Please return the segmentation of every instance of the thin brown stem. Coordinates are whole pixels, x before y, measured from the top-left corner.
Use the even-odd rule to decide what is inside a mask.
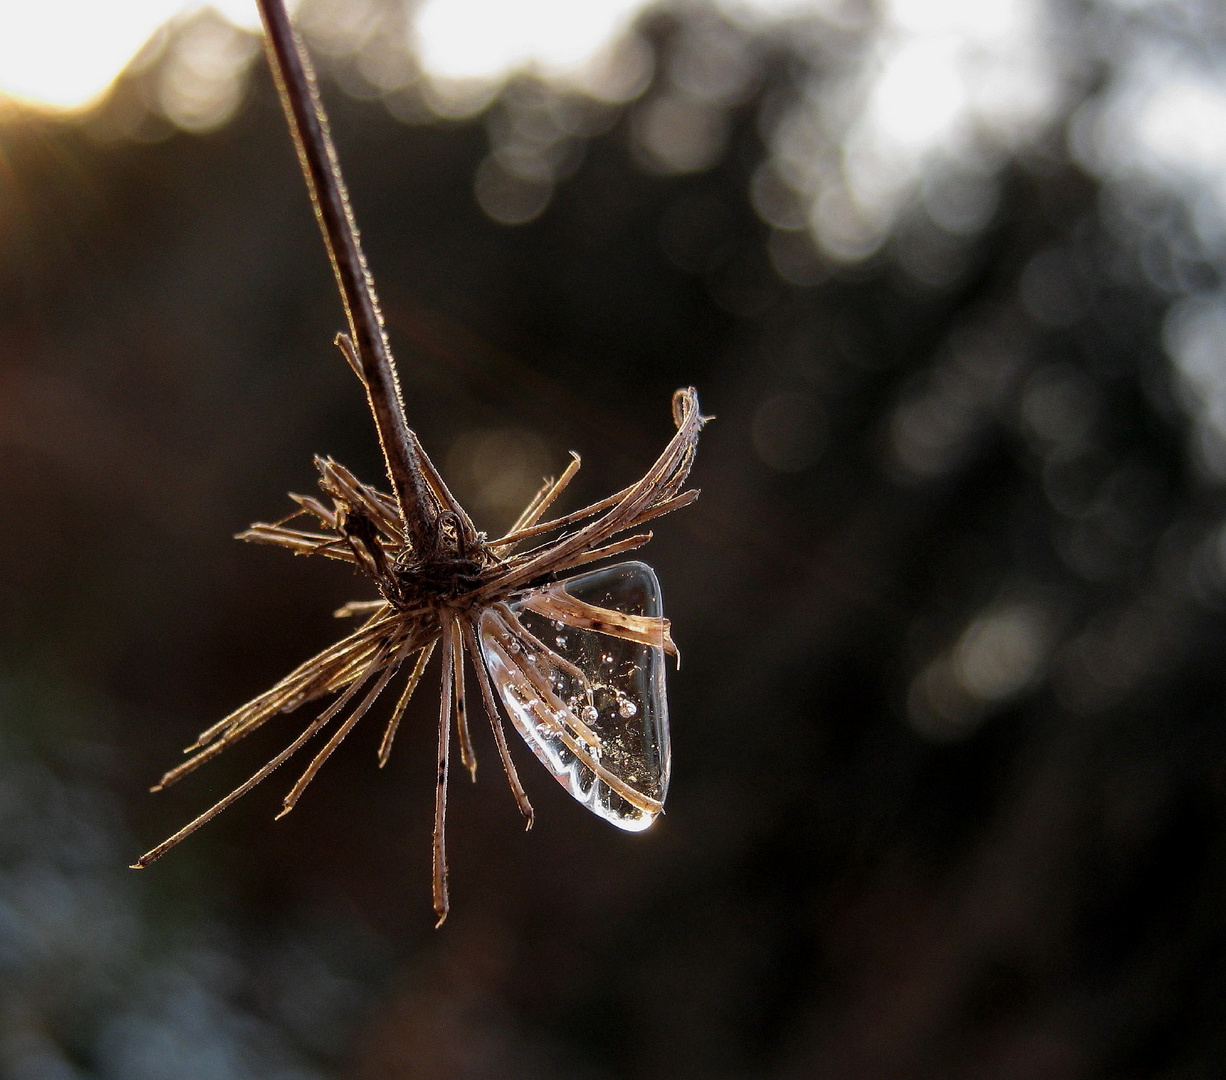
[[[388,722],[378,753],[378,763],[380,768],[384,767],[389,759],[392,746],[400,721],[411,698],[435,649],[436,641],[430,641],[420,652],[402,693]]]
[[[335,703],[307,726],[291,744],[273,758],[241,785],[170,837],[140,857],[130,868],[143,869],[219,814],[265,779],[315,735],[352,699],[374,672],[377,663],[372,662],[363,675],[352,684]]]
[[[534,821],[534,812],[520,781],[508,748],[500,714],[496,704],[473,623],[466,618],[463,625],[465,640],[478,681],[483,701],[512,794],[526,822],[525,829],[531,829]]]
[[[352,729],[366,714],[399,668],[411,642],[406,641],[397,652],[396,656],[389,662],[372,688],[346,721],[342,724],[312,761],[304,773],[283,800],[283,808],[277,816],[277,820],[289,813],[320,769]]]
[[[282,0],[258,0],[267,36],[267,51],[315,211],[335,274],[348,321],[352,341],[393,486],[407,532],[418,551],[427,550],[438,511],[423,474],[421,447],[406,420],[398,379],[384,329],[373,281],[359,242],[359,236],[310,60],[289,19]]]
[[[444,617],[442,628],[442,685],[440,701],[434,832],[433,837],[433,906],[437,916],[436,929],[445,921],[449,910],[445,845],[445,830],[453,685],[453,636],[449,618]]]
[[[571,460],[559,479],[548,479],[508,531],[508,536],[515,536],[537,524],[548,509],[567,487],[580,468],[581,462],[580,456],[572,451]],[[494,547],[500,554],[505,549],[501,543]]]
[[[451,622],[452,642],[453,676],[456,720],[461,762],[468,771],[472,782],[476,782],[477,763],[468,724],[463,663],[464,654],[460,623],[458,617]]]

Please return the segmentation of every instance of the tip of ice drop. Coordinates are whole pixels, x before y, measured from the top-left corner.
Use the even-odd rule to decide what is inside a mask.
[[[628,816],[620,817],[610,815],[605,818],[621,830],[629,832],[642,832],[649,828],[659,816],[659,814],[641,813],[637,816],[633,817]]]

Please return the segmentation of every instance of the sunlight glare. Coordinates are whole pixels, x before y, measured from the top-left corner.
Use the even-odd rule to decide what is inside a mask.
[[[1194,78],[1186,74],[1180,78],[1168,78],[1145,103],[1136,119],[1137,142],[1155,159],[1165,166],[1220,175],[1226,168],[1226,85],[1214,83],[1207,78]]]
[[[927,173],[939,169],[968,177],[975,173],[985,144],[1016,145],[1041,126],[1056,108],[1058,74],[1044,46],[1037,0],[884,0],[885,30],[869,65],[841,85],[832,81],[816,104],[811,126],[825,129],[841,145],[834,163],[803,145],[809,137],[801,124],[782,129],[775,151],[796,190],[812,197],[811,229],[823,253],[839,262],[861,261],[879,248]]]
[[[102,3],[97,0],[46,0],[0,4],[0,95],[30,104],[64,110],[79,109],[95,101],[161,26],[177,14],[206,6],[197,0],[123,0],[119,3]],[[231,23],[248,29],[259,24],[254,0],[213,0],[212,6]]]
[[[517,4],[495,0],[426,0],[416,18],[416,39],[422,63],[431,74],[453,79],[498,79],[515,69],[535,65],[548,74],[574,71],[592,59],[627,26],[642,4],[642,0],[520,0]]]
[[[957,54],[947,41],[920,38],[900,46],[885,66],[875,87],[870,106],[871,121],[881,138],[907,152],[921,152],[948,139],[952,130],[965,113],[967,106],[966,87],[956,68]]]
[[[0,89],[5,95],[58,108],[77,108],[98,97],[153,33],[180,5],[174,0],[130,0],[113,6],[86,0],[58,2],[6,4],[0,12]]]

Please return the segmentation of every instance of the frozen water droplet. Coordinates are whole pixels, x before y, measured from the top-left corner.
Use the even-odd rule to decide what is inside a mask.
[[[668,790],[671,756],[664,679],[663,648],[563,624],[526,607],[529,597],[508,604],[526,633],[555,644],[556,648],[525,648],[518,655],[511,646],[526,639],[494,609],[483,610],[478,626],[485,665],[516,730],[559,783],[593,812],[626,831],[639,831],[651,825]],[[662,615],[659,584],[652,570],[643,563],[629,562],[571,578],[548,589],[561,589],[578,601],[625,614],[658,618]],[[578,731],[586,725],[602,743],[599,751]],[[549,725],[539,720],[543,711],[552,716]]]

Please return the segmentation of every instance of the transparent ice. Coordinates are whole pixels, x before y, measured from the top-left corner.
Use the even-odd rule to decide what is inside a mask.
[[[663,633],[658,646],[644,644],[597,631],[558,623],[527,609],[525,597],[507,605],[527,634],[520,633],[497,607],[484,610],[479,625],[482,652],[493,681],[517,731],[563,787],[597,815],[628,831],[642,831],[656,818],[669,786],[670,744],[664,681]],[[625,614],[658,618],[662,615],[659,583],[652,569],[642,562],[628,562],[567,579],[559,584],[574,599]],[[585,751],[615,779],[613,786],[581,759]],[[630,789],[631,799],[613,789],[617,782]]]

